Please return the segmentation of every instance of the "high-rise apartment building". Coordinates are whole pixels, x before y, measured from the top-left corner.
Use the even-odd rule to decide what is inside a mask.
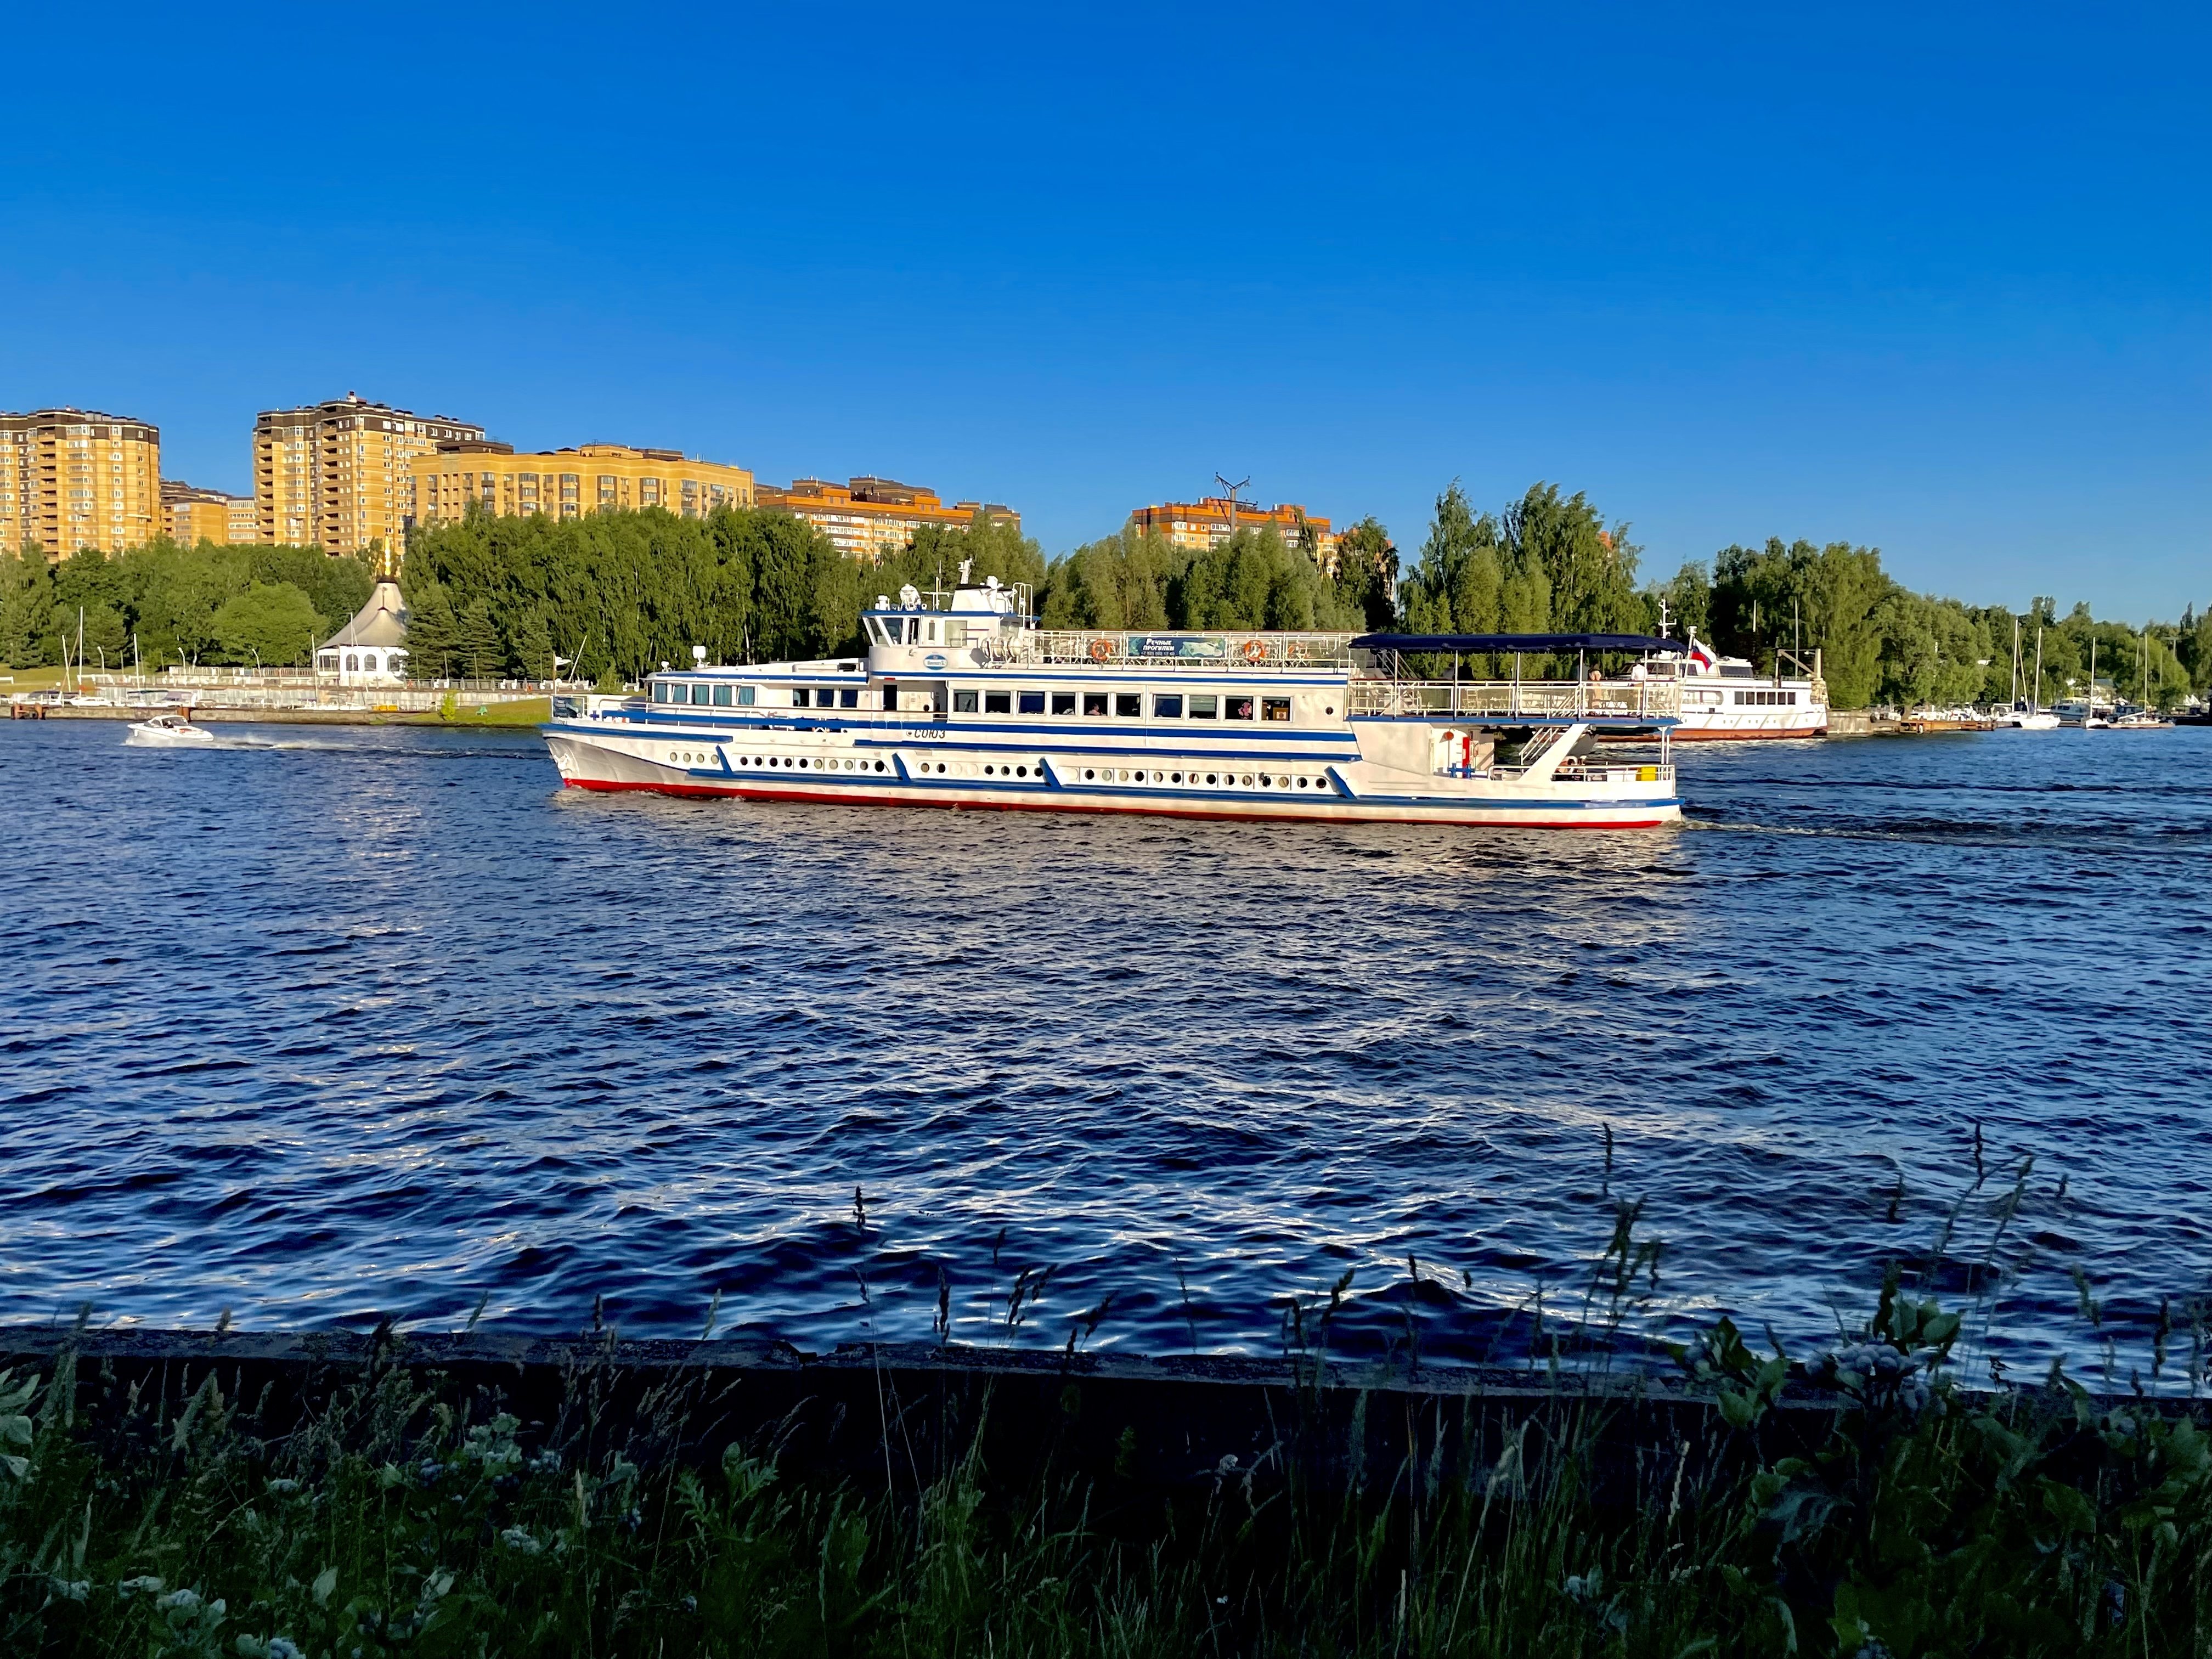
[[[1308,514],[1303,507],[1289,503],[1267,508],[1231,497],[1214,496],[1188,503],[1170,502],[1136,508],[1128,517],[1128,528],[1138,532],[1158,534],[1177,546],[1206,550],[1229,540],[1240,528],[1273,529],[1288,546],[1306,548],[1324,569],[1334,569],[1338,540],[1329,520]]]
[[[222,544],[252,544],[259,541],[258,514],[253,498],[191,485],[180,480],[163,479],[161,484],[164,529],[173,540],[189,547],[204,540]]]
[[[13,550],[34,543],[55,560],[89,547],[114,552],[149,540],[161,526],[158,428],[125,417],[63,407],[22,414],[0,414],[0,547]]]
[[[319,546],[334,556],[378,547],[396,554],[400,547],[410,461],[442,444],[483,441],[483,428],[441,416],[423,417],[349,393],[311,407],[261,412],[254,428],[254,489],[260,542]]]
[[[796,479],[787,489],[763,488],[757,492],[758,506],[792,514],[817,526],[842,552],[871,563],[908,545],[923,524],[933,524],[949,528],[966,528],[980,512],[988,522],[1020,529],[1019,514],[1001,504],[963,501],[947,507],[933,490],[873,477],[859,477],[842,485],[811,478]]]
[[[659,507],[687,518],[703,517],[719,506],[745,507],[754,504],[754,475],[741,466],[685,459],[679,451],[592,443],[546,453],[514,453],[510,446],[478,440],[444,443],[433,453],[418,455],[410,463],[405,510],[414,524],[428,526],[460,520],[473,501],[492,514],[514,515],[538,514],[571,520],[599,509]]]

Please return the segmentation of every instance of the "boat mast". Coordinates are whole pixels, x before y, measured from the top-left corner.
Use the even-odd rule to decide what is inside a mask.
[[[2014,708],[2018,708],[2021,672],[2020,629],[2019,618],[2015,615],[2012,653],[2011,670],[2012,673],[2011,702]]]
[[[2035,681],[2030,701],[2030,713],[2039,712],[2039,700],[2042,668],[2042,629],[2039,624],[2036,640],[2036,656]]]

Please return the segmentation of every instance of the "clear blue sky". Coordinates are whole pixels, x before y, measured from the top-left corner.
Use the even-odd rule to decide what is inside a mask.
[[[472,419],[523,447],[622,440],[741,462],[766,480],[875,471],[1016,505],[1049,552],[1112,530],[1137,503],[1200,494],[1217,470],[1343,521],[1374,512],[1410,554],[1452,477],[1489,506],[1549,478],[1632,522],[1651,574],[1768,534],[1875,544],[1913,586],[2017,606],[2039,592],[2131,618],[2212,601],[2212,179],[2205,110],[2212,10],[2168,9],[1168,7],[1121,5],[945,12],[934,8],[17,8],[3,32],[9,89],[0,147],[0,408],[73,402],[157,422],[170,474],[243,489],[254,411],[345,392]]]

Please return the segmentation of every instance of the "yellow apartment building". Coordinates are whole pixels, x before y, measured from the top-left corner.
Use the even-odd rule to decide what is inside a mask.
[[[34,543],[55,561],[88,547],[112,552],[145,543],[163,527],[160,489],[158,428],[144,422],[94,411],[60,407],[22,414],[0,413],[0,547],[11,551]]]
[[[479,439],[444,444],[434,453],[418,455],[410,464],[405,509],[414,525],[427,526],[459,520],[472,501],[495,515],[550,515],[571,520],[603,508],[662,507],[685,518],[702,518],[720,506],[746,507],[754,503],[754,475],[744,467],[684,458],[680,451],[592,443],[543,453],[514,453],[510,446]]]
[[[161,484],[165,530],[172,539],[185,546],[194,546],[203,540],[222,544],[253,544],[258,541],[258,519],[253,498],[194,486],[179,480],[164,479]]]
[[[758,506],[792,514],[814,526],[845,554],[872,563],[908,545],[923,524],[965,529],[980,512],[990,522],[1020,530],[1020,515],[1002,504],[963,501],[947,506],[933,490],[871,476],[854,477],[844,486],[811,477],[795,480],[787,489],[766,486],[758,491]]]
[[[347,392],[346,397],[311,406],[261,412],[253,428],[254,490],[259,542],[319,546],[334,556],[379,547],[397,553],[405,518],[410,463],[444,443],[482,441],[483,428],[443,416],[422,416]]]
[[[1133,532],[1160,535],[1176,545],[1197,550],[1209,549],[1230,539],[1240,529],[1275,530],[1287,546],[1307,548],[1324,570],[1334,570],[1339,538],[1328,519],[1308,514],[1302,506],[1286,503],[1267,508],[1230,497],[1214,496],[1188,503],[1170,502],[1133,509],[1127,523]]]

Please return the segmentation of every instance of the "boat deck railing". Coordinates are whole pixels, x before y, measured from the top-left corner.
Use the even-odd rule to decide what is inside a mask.
[[[1347,688],[1348,712],[1354,716],[1473,715],[1486,717],[1518,714],[1553,719],[1583,715],[1603,719],[1679,717],[1682,702],[1680,684],[1668,680],[1545,681],[1413,681],[1363,677],[1352,678]]]
[[[1350,633],[1180,630],[1030,629],[998,636],[1004,660],[1011,664],[1080,665],[1145,672],[1219,672],[1224,666],[1258,671],[1349,672],[1354,666]]]

